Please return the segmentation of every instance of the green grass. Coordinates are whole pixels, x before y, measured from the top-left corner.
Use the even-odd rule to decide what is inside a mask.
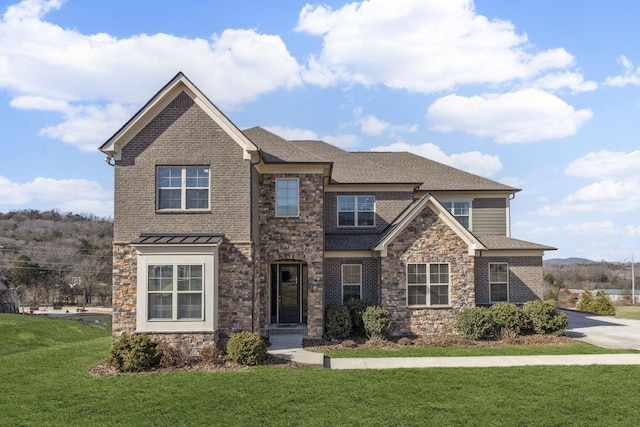
[[[419,369],[336,371],[315,368],[291,370],[278,367],[259,367],[240,372],[176,372],[95,377],[88,374],[87,369],[107,358],[111,341],[108,330],[102,325],[63,319],[43,319],[26,316],[0,315],[0,425],[23,426],[190,426],[194,425],[255,426],[582,426],[633,426],[640,417],[640,406],[634,404],[640,379],[640,366],[587,366],[441,369]]]
[[[406,347],[387,349],[354,348],[348,349],[338,349],[325,352],[327,356],[334,358],[371,358],[394,357],[454,357],[477,356],[513,356],[536,355],[555,355],[588,354],[635,353],[640,353],[638,350],[607,349],[584,343],[575,343],[573,344],[538,345],[510,345],[490,347],[436,347],[432,348]]]
[[[640,305],[633,306],[616,306],[616,312],[615,317],[620,318],[638,320],[640,320]]]

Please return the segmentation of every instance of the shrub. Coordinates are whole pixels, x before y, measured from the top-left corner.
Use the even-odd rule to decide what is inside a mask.
[[[151,339],[147,334],[140,334],[132,337],[126,335],[112,344],[109,364],[121,372],[138,372],[158,366],[160,362],[161,356],[157,349],[159,342]]]
[[[591,312],[593,313],[605,315],[611,315],[615,314],[615,306],[611,302],[608,296],[601,291],[598,291],[594,297],[589,291],[583,291],[580,296],[577,306],[578,310]]]
[[[365,336],[365,332],[364,325],[362,318],[362,313],[370,306],[376,305],[370,301],[359,299],[352,299],[345,303],[345,305],[349,311],[350,317],[351,317],[352,327],[351,336]]]
[[[351,316],[347,307],[343,305],[338,306],[332,306],[327,309],[326,322],[326,336],[331,339],[342,339],[350,336],[352,328]]]
[[[199,349],[198,354],[202,361],[209,363],[222,363],[224,360],[223,355],[223,351],[219,349],[214,345],[209,345],[203,347]]]
[[[353,348],[357,347],[357,344],[352,340],[347,340],[349,339],[345,340],[341,343],[342,347],[347,348]]]
[[[244,332],[239,332],[241,333],[232,334],[227,343],[227,352],[230,359],[237,363],[245,365],[257,365],[262,363],[266,355],[266,345],[263,339],[256,333]]]
[[[489,308],[495,325],[496,331],[498,333],[503,329],[507,329],[512,331],[516,334],[520,334],[523,324],[523,315],[520,309],[515,304],[503,302],[494,305]]]
[[[542,334],[548,334],[560,336],[565,335],[565,330],[568,326],[568,319],[566,315],[554,306],[544,301],[537,300],[528,302],[523,306],[523,313],[528,323],[535,333]]]
[[[495,333],[495,324],[490,309],[485,307],[471,307],[459,311],[455,320],[454,327],[457,332],[463,335],[464,338],[474,340],[489,338]]]
[[[391,315],[389,311],[381,307],[375,306],[368,306],[362,315],[362,318],[365,331],[368,337],[385,337],[390,329],[391,325]]]
[[[160,356],[159,366],[165,368],[178,367],[182,367],[188,365],[190,361],[190,358],[186,351],[182,348],[170,345],[163,341],[158,344],[156,348]]]

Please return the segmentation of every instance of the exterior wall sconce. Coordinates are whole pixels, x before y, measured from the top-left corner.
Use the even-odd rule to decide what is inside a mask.
[[[319,283],[319,281],[315,280],[310,280],[310,284],[313,291],[316,291],[318,287]]]

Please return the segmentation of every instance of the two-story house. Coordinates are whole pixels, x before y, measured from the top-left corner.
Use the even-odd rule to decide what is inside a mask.
[[[520,303],[542,297],[542,254],[555,248],[510,238],[510,199],[519,190],[409,153],[348,152],[321,141],[289,141],[258,127],[241,131],[180,72],[100,148],[114,167],[115,175],[113,318],[113,336],[142,331],[187,346],[197,346],[238,330],[268,334],[273,328],[296,326],[310,337],[322,337],[326,308],[356,297],[374,302],[392,312],[394,335],[452,333],[455,314],[462,308],[505,301]]]

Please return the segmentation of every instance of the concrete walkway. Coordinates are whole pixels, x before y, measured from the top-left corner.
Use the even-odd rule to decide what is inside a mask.
[[[640,365],[640,354],[559,355],[523,356],[444,357],[349,358],[329,358],[319,353],[310,352],[302,349],[302,335],[271,335],[268,352],[280,358],[314,366],[322,366],[332,369],[372,369],[470,367],[493,367],[559,365]],[[570,324],[566,332],[568,336],[605,348],[615,348],[640,349],[640,321],[619,319],[609,316],[598,316],[586,313],[566,310]]]

